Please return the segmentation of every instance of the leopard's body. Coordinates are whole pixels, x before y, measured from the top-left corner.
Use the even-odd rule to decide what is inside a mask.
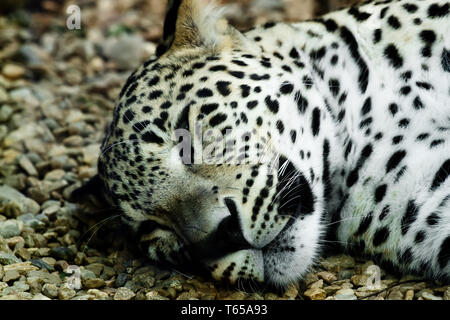
[[[450,280],[450,2],[441,0],[419,1],[408,0],[371,2],[328,14],[315,20],[292,24],[269,23],[241,34],[214,17],[215,9],[199,6],[200,1],[184,0],[178,10],[176,29],[169,50],[150,60],[132,74],[123,89],[99,159],[99,173],[111,198],[121,209],[131,224],[150,224],[148,255],[155,260],[186,264],[193,260],[208,266],[216,279],[249,278],[284,285],[300,278],[318,258],[328,241],[338,241],[345,249],[358,248],[365,253],[390,263],[402,272],[416,272],[435,279]],[[199,160],[199,152],[220,154],[225,161],[228,153],[220,143],[228,141],[232,145],[243,144],[230,159],[239,160],[217,164]],[[193,146],[183,149],[173,137],[176,128],[184,128]],[[197,141],[208,129],[226,137],[209,143]],[[268,162],[259,161],[264,155],[281,161],[277,173]]]

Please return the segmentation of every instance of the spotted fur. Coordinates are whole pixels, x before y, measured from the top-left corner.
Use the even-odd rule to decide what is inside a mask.
[[[112,201],[120,207],[129,223],[134,226],[152,221],[147,237],[148,254],[153,260],[181,264],[198,263],[209,268],[214,278],[233,282],[243,277],[284,286],[301,278],[319,258],[328,240],[338,241],[346,251],[356,247],[404,272],[413,272],[435,279],[450,280],[450,2],[442,0],[417,1],[409,0],[368,2],[301,23],[268,23],[241,34],[221,20],[212,6],[202,7],[202,1],[174,1],[176,21],[166,20],[166,27],[176,31],[157,54],[132,74],[124,86],[103,144],[98,164],[99,175]],[[222,141],[196,143],[198,121],[204,131],[227,133],[229,145],[241,145],[234,154],[228,153]],[[173,137],[176,128],[185,128],[193,142],[188,151],[176,148],[179,137]],[[201,148],[208,156],[223,156],[224,164],[193,163]],[[270,162],[256,163],[251,161],[265,156],[279,160],[275,172]]]

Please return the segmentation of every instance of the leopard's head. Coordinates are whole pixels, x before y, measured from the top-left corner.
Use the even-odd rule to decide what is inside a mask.
[[[166,51],[148,61],[131,75],[123,88],[110,126],[103,142],[98,163],[99,180],[110,198],[121,210],[131,225],[145,225],[149,228],[143,238],[148,256],[158,262],[168,262],[175,265],[202,265],[209,270],[214,278],[234,282],[239,278],[263,281],[282,286],[299,279],[308,269],[317,255],[319,238],[322,232],[319,213],[322,209],[313,186],[289,159],[289,154],[280,151],[280,126],[277,122],[277,113],[282,112],[282,99],[279,99],[280,79],[272,75],[281,72],[281,64],[266,57],[259,46],[218,17],[220,10],[211,5],[201,6],[201,1],[182,1],[178,11],[173,39]]]

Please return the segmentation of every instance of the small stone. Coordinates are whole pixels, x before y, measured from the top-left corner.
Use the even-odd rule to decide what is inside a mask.
[[[438,297],[426,291],[424,291],[423,293],[422,291],[421,297],[426,300],[443,300],[443,298],[442,297]]]
[[[16,204],[20,209],[21,213],[31,213],[36,214],[39,212],[40,208],[39,204],[32,199],[28,198],[18,191],[6,185],[0,185],[0,201],[10,201]]]
[[[68,300],[76,296],[76,291],[66,284],[63,284],[60,288],[58,292],[58,295],[59,299],[64,300]]]
[[[400,290],[399,288],[395,288],[397,289],[393,289],[389,294],[387,298],[389,300],[402,300],[404,299],[404,295],[403,294]]]
[[[30,277],[26,278],[26,283],[29,285],[30,289],[30,293],[34,294],[41,293],[42,290],[43,280],[39,278],[35,277]]]
[[[320,288],[311,288],[313,289],[309,289],[304,292],[304,296],[311,300],[324,300],[326,297],[326,291]]]
[[[44,284],[42,288],[42,293],[46,296],[52,299],[57,298],[59,293],[59,289],[56,285],[52,284]]]
[[[29,260],[31,259],[31,255],[28,249],[24,248],[20,248],[16,250],[15,253],[16,254],[21,258],[25,260]]]
[[[21,155],[19,158],[18,162],[22,169],[25,170],[26,173],[31,176],[37,176],[38,174],[38,173],[32,162],[24,155]]]
[[[0,264],[3,265],[7,265],[15,263],[21,262],[20,259],[19,259],[13,254],[12,253],[0,252]]]
[[[15,270],[9,270],[11,271],[6,271],[3,277],[3,282],[8,282],[16,280],[20,278],[20,273]]]
[[[411,290],[407,290],[404,297],[404,300],[413,300],[414,296],[414,290],[413,290],[409,289]]]
[[[55,247],[50,250],[50,255],[58,260],[74,261],[73,260],[77,254],[67,247]]]
[[[200,294],[194,290],[190,290],[189,292],[184,292],[179,295],[176,299],[177,300],[199,300],[199,296]],[[148,299],[146,296],[147,300],[149,300],[151,299]],[[154,298],[153,300],[155,300]]]
[[[8,122],[11,116],[14,112],[13,108],[11,106],[4,104],[6,105],[1,106],[0,109],[0,122]]]
[[[114,300],[129,300],[135,297],[136,295],[133,291],[125,287],[119,287],[114,295]]]
[[[102,287],[105,285],[105,281],[103,279],[97,278],[86,278],[88,279],[83,279],[82,282],[83,288],[88,289],[94,289]]]
[[[446,300],[450,300],[450,286],[448,287],[447,288],[443,295],[443,299]]]
[[[102,271],[103,271],[104,265],[100,263],[93,263],[86,266],[84,267],[87,269],[93,272],[97,277],[101,275]]]
[[[109,299],[109,295],[106,293],[97,289],[90,289],[86,292],[90,295],[94,296],[95,299],[100,300],[107,300]]]
[[[37,293],[39,294],[34,295],[32,299],[30,300],[51,300],[50,298],[40,293]]]
[[[2,69],[2,74],[6,77],[13,80],[20,78],[25,74],[25,70],[23,67],[16,64],[5,64]]]
[[[147,300],[169,300],[169,298],[165,297],[161,295],[160,295],[158,291],[148,291],[145,296]]]
[[[16,271],[20,273],[21,274],[25,274],[30,271],[37,270],[39,269],[30,262],[31,261],[25,261],[27,262],[22,262],[11,264],[8,265],[3,267],[3,268],[5,272],[10,271]]]
[[[353,290],[349,288],[346,288],[338,290],[334,296],[335,300],[356,300],[357,298],[355,295]]]
[[[45,269],[50,272],[53,272],[54,270],[54,268],[43,260],[44,259],[33,259],[29,261],[35,266],[41,269]]]
[[[316,274],[312,273],[308,273],[305,278],[304,281],[306,286],[308,286],[313,283],[319,280],[318,276]]]
[[[61,279],[58,275],[54,273],[50,273],[46,271],[40,270],[36,271],[31,271],[27,273],[27,277],[37,277],[41,279],[45,283],[49,283],[57,285],[61,284]]]
[[[3,222],[0,222],[0,235],[4,238],[9,238],[17,236],[19,236],[23,228],[24,223],[22,221],[18,220],[11,219]]]
[[[287,288],[287,289],[284,294],[284,296],[290,299],[295,299],[297,296],[299,291],[297,286],[293,284]]]
[[[319,280],[313,283],[308,287],[312,289],[315,288],[323,288],[323,284],[324,284],[322,279]]]
[[[322,279],[328,283],[332,283],[332,282],[337,280],[337,279],[336,275],[330,272],[324,271],[322,272],[317,273],[317,276]]]
[[[121,273],[117,276],[115,284],[117,288],[118,287],[123,287],[127,281],[128,279],[128,274],[124,273]]]

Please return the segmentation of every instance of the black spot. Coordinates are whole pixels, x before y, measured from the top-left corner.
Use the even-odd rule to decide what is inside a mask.
[[[413,105],[416,110],[423,109],[424,107],[423,103],[419,96],[418,96],[414,99],[413,104]]]
[[[292,143],[295,143],[296,139],[297,133],[295,130],[291,130],[290,133],[290,135]]]
[[[201,98],[209,97],[213,96],[213,92],[210,89],[204,88],[197,91],[197,96]]]
[[[215,115],[210,119],[209,124],[213,127],[217,126],[218,125],[227,119],[227,115],[222,113],[219,113]]]
[[[390,173],[389,172],[397,167],[406,155],[406,151],[404,150],[400,150],[396,152],[389,158],[389,159],[386,165],[386,173]]]
[[[440,145],[444,143],[446,141],[443,139],[437,139],[432,141],[431,140],[430,147],[431,148],[433,148]]]
[[[189,91],[193,88],[193,84],[184,84],[186,85],[182,85],[180,88],[180,91],[185,93]]]
[[[406,210],[403,217],[401,221],[401,232],[403,236],[407,233],[412,223],[416,220],[419,208],[415,204],[414,200],[409,200],[407,206]]]
[[[388,21],[387,19],[389,25],[394,29],[399,29],[401,26],[401,24],[397,17],[391,15],[388,19]]]
[[[389,109],[392,115],[395,116],[395,115],[398,111],[398,105],[394,103],[392,103],[389,105]]]
[[[222,96],[228,96],[231,92],[230,88],[228,87],[231,83],[227,81],[218,81],[216,84],[216,86],[219,92]]]
[[[419,134],[416,139],[418,141],[422,141],[429,137],[429,134],[427,133],[421,133],[423,134]]]
[[[388,238],[390,233],[388,227],[382,227],[375,232],[373,239],[373,246],[375,246],[376,247],[381,245],[386,242]]]
[[[188,105],[183,108],[178,117],[177,121],[175,125],[175,129],[184,129],[189,130],[189,112],[190,108],[189,105]]]
[[[299,92],[301,91],[297,91],[295,95],[295,101],[297,102],[297,106],[300,113],[303,114],[304,114],[308,106],[308,100]]]
[[[244,98],[248,97],[250,93],[250,89],[252,89],[247,85],[244,84],[240,86],[240,87],[242,91],[242,97]]]
[[[438,4],[432,4],[428,9],[428,16],[431,18],[441,18],[446,17],[449,13],[450,8],[450,4],[447,2],[441,6]]]
[[[403,140],[403,136],[401,135],[396,135],[398,136],[394,136],[392,139],[392,143],[395,145],[398,144]]]
[[[387,185],[385,184],[381,184],[383,185],[378,186],[375,191],[375,202],[378,203],[382,201],[386,193],[387,187]]]
[[[143,141],[150,143],[154,143],[161,144],[165,141],[164,140],[158,136],[152,131],[148,131],[143,134],[142,133],[141,139],[142,137]]]
[[[277,100],[276,99],[272,100],[270,96],[266,96],[265,101],[266,105],[271,112],[273,113],[277,113],[279,109],[279,104]]]
[[[414,4],[409,3],[405,3],[404,5],[403,3],[403,7],[407,12],[411,13],[415,13],[418,9],[418,7]]]
[[[365,101],[361,109],[361,116],[363,116],[370,112],[371,110],[371,97],[368,97]]]
[[[298,59],[299,57],[298,51],[294,48],[293,47],[289,53],[289,56],[294,59]]]
[[[312,132],[313,136],[317,136],[319,132],[320,126],[320,115],[321,115],[320,111],[321,110],[316,107],[313,111],[312,114],[312,120],[311,124]]]
[[[388,6],[384,7],[380,12],[380,17],[382,20],[385,16],[389,8]]]
[[[393,67],[397,69],[403,66],[403,59],[400,55],[397,48],[394,44],[393,45],[392,43],[385,47],[384,53],[389,60],[389,62]]]
[[[442,242],[438,256],[438,261],[441,268],[442,269],[444,269],[448,263],[450,258],[450,236],[446,236],[448,237]]]
[[[422,243],[425,238],[425,232],[421,230],[422,231],[417,232],[415,237],[414,242],[417,244]]]
[[[431,90],[429,89],[433,88],[432,85],[426,82],[416,82],[417,87],[427,90]]]
[[[363,235],[368,229],[373,219],[373,212],[369,212],[361,221],[357,231],[356,231],[354,235],[355,237]]]
[[[380,29],[375,29],[375,30],[373,34],[373,43],[375,44],[380,42],[382,37],[382,30]]]
[[[135,114],[131,109],[128,109],[124,114],[122,120],[124,121],[122,122],[126,124],[130,122],[134,119]]]
[[[370,156],[373,152],[373,148],[371,144],[367,144],[362,150],[359,158],[355,167],[349,174],[346,181],[347,187],[351,187],[358,180],[359,176],[359,171]]]
[[[246,63],[242,61],[237,59],[233,59],[231,62],[239,66],[247,66],[247,65]]]
[[[341,27],[341,37],[347,45],[349,49],[353,59],[360,69],[359,72],[358,82],[361,92],[365,94],[368,84],[369,74],[369,70],[364,60],[361,56],[358,49],[358,43],[352,33],[345,27]]]
[[[401,119],[398,123],[398,126],[401,128],[406,128],[408,127],[410,122],[409,119],[405,118]]]
[[[407,95],[411,92],[411,87],[409,86],[403,86],[400,90],[400,92],[401,94],[406,96]]]
[[[440,187],[446,180],[449,177],[450,173],[450,159],[447,159],[438,170],[435,175],[433,179],[433,181],[430,188],[431,191],[434,191]]]
[[[212,103],[210,104],[206,104],[202,105],[201,110],[200,108],[201,113],[208,114],[216,110],[219,106],[220,105],[216,103]]]
[[[133,124],[132,128],[136,133],[140,133],[141,132],[150,124],[150,121],[148,120],[144,120]]]
[[[145,113],[150,113],[152,110],[153,109],[149,106],[145,106],[142,108],[142,112]]]
[[[399,252],[398,259],[400,263],[405,265],[409,264],[412,260],[412,253],[410,248],[407,249],[402,252],[400,254]]]
[[[247,104],[247,108],[251,110],[251,109],[255,108],[258,104],[258,101],[254,100],[250,101]]]
[[[250,79],[255,80],[255,81],[266,80],[270,79],[270,75],[268,74],[264,74],[260,75],[256,74],[251,74],[250,77]]]
[[[339,59],[337,55],[333,55],[330,61],[330,62],[333,66],[337,64]]]
[[[280,92],[283,94],[288,94],[292,93],[292,92],[294,88],[294,86],[290,83],[283,83],[280,88]]]
[[[329,86],[330,90],[332,93],[335,98],[339,93],[340,89],[340,82],[336,79],[330,79],[329,82]]]
[[[438,214],[439,213],[434,212],[432,213],[428,216],[426,220],[428,225],[431,226],[435,225],[439,222],[440,218]]]
[[[390,212],[390,206],[388,205],[386,205],[382,210],[379,216],[379,220],[382,221]]]
[[[284,126],[282,121],[278,120],[277,119],[276,126],[280,134],[283,134],[284,130]]]
[[[371,15],[370,13],[359,11],[358,7],[354,6],[348,10],[348,13],[354,17],[357,21],[364,21],[368,19]]]
[[[215,72],[219,71],[223,71],[227,70],[227,67],[224,65],[216,65],[211,67],[210,66],[209,70]]]
[[[322,178],[324,185],[324,194],[325,202],[326,200],[327,202],[331,195],[332,189],[330,178],[330,160],[329,162],[330,145],[328,139],[324,139],[323,150],[323,171]]]
[[[441,64],[444,71],[449,72],[450,72],[450,50],[448,50],[444,48],[441,57]]]
[[[167,109],[171,107],[172,105],[172,103],[168,101],[167,101],[163,103],[162,103],[160,107],[162,109]]]
[[[245,74],[243,72],[239,71],[229,71],[229,74],[233,76],[234,77],[241,79],[245,77],[244,76]]]
[[[162,91],[160,90],[154,90],[156,91],[152,91],[149,95],[148,98],[149,100],[153,100],[158,98],[162,95]]]

